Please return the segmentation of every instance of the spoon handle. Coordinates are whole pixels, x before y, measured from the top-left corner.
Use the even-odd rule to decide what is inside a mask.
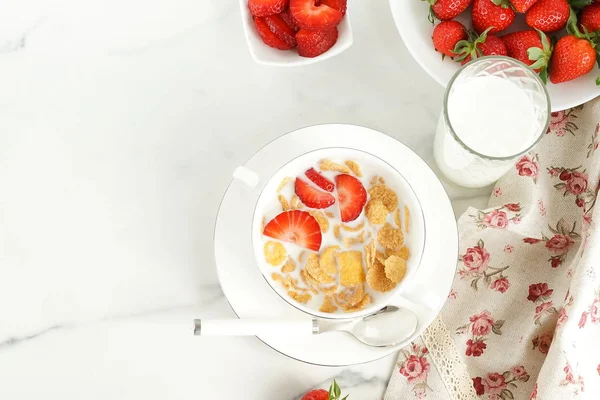
[[[259,336],[266,335],[289,336],[304,336],[318,333],[318,328],[317,321],[309,319],[303,320],[257,320],[239,319],[217,320],[208,320],[194,319],[194,335],[201,336]]]

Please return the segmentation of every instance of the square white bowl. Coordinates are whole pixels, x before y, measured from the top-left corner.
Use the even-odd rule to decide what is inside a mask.
[[[240,0],[240,8],[247,44],[252,57],[259,64],[283,67],[292,66],[298,66],[311,64],[328,59],[337,55],[348,49],[353,43],[353,38],[349,15],[348,11],[337,27],[339,34],[338,39],[332,48],[320,55],[313,58],[301,57],[295,49],[285,51],[270,47],[263,42],[256,31],[253,19],[248,7],[248,0]]]

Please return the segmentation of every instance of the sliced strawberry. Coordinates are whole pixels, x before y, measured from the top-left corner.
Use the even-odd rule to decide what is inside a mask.
[[[295,35],[296,31],[286,23],[282,17],[278,15],[274,15],[265,17],[263,17],[268,26],[271,31],[281,40],[288,44],[289,46],[294,47],[296,46],[296,42]]]
[[[320,3],[326,5],[339,11],[344,15],[345,15],[347,8],[347,0],[321,0]]]
[[[310,208],[319,209],[327,208],[336,202],[334,196],[328,193],[324,192],[319,189],[315,188],[300,178],[296,178],[295,185],[295,193],[299,198],[303,204]]]
[[[266,225],[263,234],[269,237],[285,242],[293,243],[299,246],[315,251],[319,251],[322,240],[322,236],[319,224],[314,217],[307,212],[298,210],[282,212],[278,215]]]
[[[287,9],[278,15],[296,32],[300,30],[300,29],[296,24],[289,10],[290,9]]]
[[[367,199],[367,193],[361,182],[356,178],[347,174],[341,174],[336,176],[335,180],[336,182],[339,205],[342,222],[350,222],[356,220],[362,212]]]
[[[253,16],[263,17],[266,16],[278,14],[285,10],[288,4],[288,0],[248,0],[248,6],[250,11]]]
[[[292,48],[289,44],[277,37],[270,29],[264,18],[258,17],[254,17],[255,26],[258,33],[264,43],[271,47],[282,50],[288,50]]]
[[[333,192],[335,185],[328,179],[318,172],[313,168],[311,168],[305,172],[305,175],[314,183],[322,189],[329,192]]]
[[[317,31],[337,26],[343,17],[343,14],[339,11],[324,4],[316,5],[314,0],[290,0],[290,11],[297,25],[302,29]]]
[[[296,38],[298,49],[298,53],[300,56],[312,58],[320,55],[326,52],[336,43],[338,36],[338,31],[336,27],[332,28],[332,29],[320,31],[311,31],[302,29],[296,34]]]

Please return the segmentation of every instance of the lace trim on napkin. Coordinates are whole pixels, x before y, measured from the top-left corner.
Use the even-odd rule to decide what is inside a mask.
[[[431,357],[437,369],[452,400],[477,400],[478,398],[474,390],[472,379],[458,351],[450,333],[442,320],[441,316],[438,316],[426,330],[422,333],[421,338],[428,349]]]

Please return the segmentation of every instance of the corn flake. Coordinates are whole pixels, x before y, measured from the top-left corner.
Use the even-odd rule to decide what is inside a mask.
[[[349,248],[357,244],[363,244],[365,240],[364,235],[365,237],[365,233],[363,230],[358,237],[345,237],[344,240],[344,247]]]
[[[395,283],[399,283],[404,277],[406,273],[407,266],[405,260],[397,256],[392,255],[385,260],[385,273],[388,278]]]
[[[385,184],[385,181],[383,177],[379,177],[379,183],[381,184]]]
[[[334,228],[334,235],[337,240],[341,239],[341,234],[340,229],[341,231],[341,225],[335,225]]]
[[[373,186],[369,189],[369,193],[372,199],[377,199],[381,200],[389,212],[393,212],[398,205],[398,198],[395,192],[385,185],[383,184]]]
[[[283,273],[287,273],[292,272],[295,270],[296,266],[296,264],[294,260],[290,257],[288,257],[288,259],[286,263],[281,267],[281,272]]]
[[[345,231],[350,232],[357,232],[363,229],[365,224],[363,221],[362,223],[355,227],[351,227],[346,225],[342,225],[342,229]]]
[[[393,228],[391,224],[387,223],[377,232],[377,240],[384,248],[389,249],[394,249],[399,248],[404,244],[404,239],[402,231],[398,229]]]
[[[407,261],[410,257],[410,251],[408,247],[404,246],[402,248],[398,249],[386,249],[386,256],[389,257],[393,255],[397,256]]]
[[[337,311],[337,306],[334,304],[333,299],[331,295],[326,295],[323,303],[319,309],[320,312],[329,313],[333,313]]]
[[[283,211],[289,211],[290,209],[290,205],[287,200],[283,195],[279,194],[278,197],[280,203]]]
[[[287,256],[286,248],[281,243],[272,241],[267,241],[264,246],[264,253],[266,262],[274,266],[280,265],[284,261]]]
[[[378,176],[374,176],[371,180],[370,182],[370,186],[376,185],[378,181]]]
[[[396,283],[392,281],[386,276],[385,272],[385,268],[383,264],[376,260],[375,264],[368,270],[366,280],[368,285],[374,290],[381,292],[388,292],[396,287]]]
[[[340,284],[343,286],[351,286],[363,283],[365,279],[364,269],[362,263],[362,253],[359,251],[346,251],[344,252],[337,253],[337,259],[340,270]]]
[[[375,240],[372,239],[364,248],[365,252],[365,258],[366,262],[367,270],[370,269],[373,265],[375,261],[376,251],[376,245]]]
[[[326,274],[333,275],[337,273],[336,261],[335,256],[336,252],[339,250],[339,246],[328,246],[323,252],[320,257],[319,264],[320,262],[320,269],[326,273]]]
[[[364,295],[364,286],[362,283],[358,285],[355,285],[344,288],[341,292],[336,295],[338,302],[338,304],[342,304],[344,308],[353,306],[360,302]]]
[[[292,182],[294,179],[291,177],[284,177],[283,179],[277,188],[276,192],[279,193],[287,183]]]
[[[398,207],[394,212],[394,221],[397,227],[400,229],[402,228],[400,216],[400,210]]]
[[[306,304],[312,297],[309,293],[300,293],[290,290],[289,292],[288,290],[288,295],[293,299],[302,304]]]
[[[326,284],[335,282],[335,278],[331,276],[321,268],[318,254],[312,253],[308,257],[305,268],[308,274],[321,284]]]
[[[371,224],[380,225],[385,223],[387,219],[388,214],[388,210],[380,199],[371,199],[366,205],[365,211],[367,218]]]
[[[309,210],[308,213],[312,215],[316,220],[319,225],[321,232],[325,233],[328,231],[329,227],[329,221],[323,213],[319,211],[313,210]]]
[[[294,194],[291,200],[291,204],[290,205],[291,209],[298,209],[300,204],[298,196],[295,194]]]
[[[325,215],[329,218],[334,218],[334,214],[333,213],[329,211],[325,211]]]
[[[386,256],[382,252],[378,251],[376,251],[375,259],[379,262],[383,264],[385,263]]]
[[[371,304],[373,300],[371,296],[367,293],[365,293],[365,294],[361,300],[355,305],[351,307],[347,308],[344,309],[344,312],[348,313],[352,312],[356,312],[361,310],[365,308],[367,305]]]
[[[404,229],[407,234],[409,231],[410,214],[409,210],[407,206],[404,206],[404,212],[405,222],[404,220],[405,229]]]
[[[350,169],[344,165],[338,164],[327,159],[325,159],[320,161],[320,169],[324,171],[335,171],[343,173],[348,174],[350,173]]]
[[[307,252],[305,251],[301,251],[298,256],[298,260],[301,264],[302,263]]]
[[[319,286],[319,282],[316,281],[313,277],[308,274],[306,270],[302,269],[300,272],[300,276],[303,282],[310,290],[314,294],[318,296],[319,292],[317,288]]]
[[[351,160],[348,160],[344,162],[357,177],[361,177],[363,176],[362,174],[361,167],[355,161]]]
[[[332,286],[323,287],[323,286],[320,287],[321,291],[325,294],[333,294],[337,292],[339,288],[340,287],[336,284]]]

